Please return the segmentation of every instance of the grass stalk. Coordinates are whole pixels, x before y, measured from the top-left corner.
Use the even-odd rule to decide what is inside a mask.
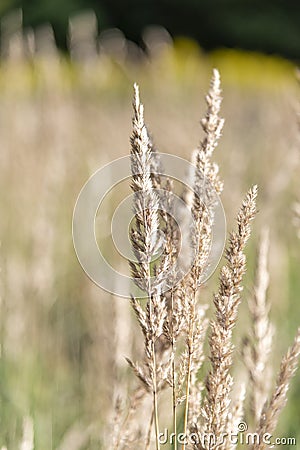
[[[188,362],[186,382],[186,396],[184,414],[184,429],[183,427],[184,441],[182,446],[182,450],[186,450],[186,441],[188,425],[189,398],[190,394],[190,390],[191,372],[192,366],[193,344],[194,327],[195,305],[195,299],[191,306],[192,310],[190,314],[189,321],[188,340],[187,344],[188,350]]]
[[[147,435],[146,441],[145,450],[149,450],[151,441],[151,433],[153,424],[154,416],[154,408],[152,407],[151,415],[150,419],[149,424]]]
[[[160,450],[159,433],[159,428],[158,405],[157,381],[156,372],[157,374],[156,355],[155,348],[154,333],[152,332],[151,344],[152,360],[153,367],[152,368],[152,384],[153,404],[154,424],[155,432],[156,446],[156,450]],[[151,287],[151,283],[150,262],[149,264],[148,274],[149,300],[149,310],[150,322],[152,325],[154,320],[153,313],[152,302]]]
[[[176,383],[176,378],[175,373],[176,375],[175,353],[175,348],[174,325],[174,320],[173,316],[174,308],[174,293],[172,288],[171,293],[171,310],[172,314],[171,319],[171,338],[172,356],[171,354],[172,360],[172,405],[173,411],[172,409],[173,422],[174,444],[174,450],[177,450],[177,406]]]

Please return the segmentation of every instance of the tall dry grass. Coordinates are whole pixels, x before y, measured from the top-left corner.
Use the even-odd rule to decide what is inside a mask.
[[[156,188],[163,186],[162,177],[154,171],[160,154],[155,151],[144,120],[144,109],[140,101],[138,88],[135,84],[133,127],[133,134],[131,139],[132,183],[134,198],[135,226],[131,230],[131,240],[137,263],[130,262],[131,270],[136,283],[146,294],[145,307],[133,296],[132,305],[143,335],[145,348],[143,362],[139,364],[127,359],[142,387],[144,394],[152,396],[153,407],[149,410],[148,427],[143,423],[134,433],[119,439],[116,449],[140,446],[151,448],[152,427],[155,435],[154,441],[156,450],[161,449],[160,416],[160,401],[162,388],[170,386],[172,393],[172,422],[170,434],[173,438],[163,443],[171,442],[176,450],[181,443],[183,448],[208,449],[234,449],[238,445],[230,436],[237,436],[241,430],[238,425],[243,422],[246,398],[244,389],[237,401],[233,402],[232,393],[234,388],[233,365],[234,346],[232,340],[233,330],[237,322],[239,306],[241,302],[242,281],[246,271],[245,247],[251,233],[250,225],[256,214],[257,185],[249,190],[237,216],[237,230],[231,233],[225,255],[226,263],[220,271],[218,292],[213,296],[215,316],[208,325],[203,306],[199,308],[197,304],[202,285],[201,278],[209,259],[213,214],[209,217],[209,211],[214,211],[213,195],[222,191],[223,185],[218,178],[219,167],[211,162],[211,157],[221,135],[223,120],[219,118],[221,101],[220,78],[218,71],[214,70],[209,93],[206,99],[208,107],[205,119],[201,121],[205,135],[196,153],[192,204],[191,209],[195,224],[191,230],[190,242],[183,243],[196,249],[196,257],[188,275],[166,292],[161,291],[161,276],[158,285],[151,285],[152,273],[159,274],[176,267],[174,256],[178,242],[171,228],[169,215],[161,213],[167,243],[162,260],[151,263],[158,240],[159,220],[159,211],[163,210]],[[265,232],[262,238],[258,257],[256,281],[254,294],[249,303],[251,314],[252,343],[249,339],[244,341],[243,353],[250,380],[250,419],[258,439],[248,446],[254,449],[268,448],[263,436],[274,434],[281,410],[286,404],[289,385],[297,367],[300,351],[298,331],[293,344],[282,360],[274,391],[268,400],[270,387],[266,371],[266,364],[270,355],[273,330],[269,322],[266,295],[269,282],[267,268],[268,236]],[[206,357],[202,344],[208,327],[210,368],[204,378],[200,378],[199,371]],[[183,428],[180,434],[177,426],[179,414],[183,414]],[[203,176],[210,180],[207,188],[203,190]],[[182,402],[184,406],[183,411],[179,413],[177,406]],[[173,191],[169,179],[167,194]]]
[[[111,448],[128,435],[135,435],[141,423],[146,423],[149,431],[152,402],[132,376],[123,356],[130,356],[133,361],[143,361],[143,346],[134,315],[125,300],[111,298],[91,284],[79,267],[72,246],[70,228],[73,207],[78,193],[88,176],[113,158],[129,153],[131,86],[136,79],[141,86],[149,124],[160,149],[188,158],[199,137],[197,118],[205,115],[203,98],[212,65],[219,66],[222,75],[224,97],[222,112],[227,124],[216,156],[225,185],[222,196],[229,228],[234,228],[233,218],[241,201],[241,193],[257,182],[259,186],[259,211],[247,249],[248,265],[234,340],[233,376],[235,380],[247,380],[245,369],[239,362],[239,335],[245,336],[245,324],[251,329],[246,299],[253,299],[252,285],[257,231],[266,223],[271,226],[268,299],[272,307],[269,320],[277,330],[273,338],[273,352],[269,367],[274,375],[298,325],[299,309],[297,299],[300,289],[298,273],[299,241],[295,237],[292,206],[299,198],[297,128],[293,103],[298,94],[291,64],[273,58],[234,52],[205,55],[190,41],[178,41],[174,45],[163,31],[151,30],[145,35],[150,57],[143,55],[119,33],[101,36],[99,45],[92,44],[89,58],[83,58],[86,50],[75,51],[77,21],[73,21],[73,59],[69,61],[57,52],[49,28],[43,28],[34,35],[28,30],[25,48],[22,40],[25,34],[21,28],[6,37],[0,72],[0,90],[1,276],[1,399],[0,446],[19,449],[23,442],[31,442],[33,429],[35,448],[88,449]],[[177,342],[176,333],[184,327],[176,322],[170,311],[177,308],[180,318],[182,304],[171,296],[167,315],[170,344],[159,338],[159,351],[174,355],[169,383],[159,394],[159,419],[162,430],[166,425],[182,431],[185,404],[187,366],[189,350],[184,339]],[[189,395],[188,421],[195,422],[209,367],[203,356],[208,354],[205,330],[213,313],[212,292],[219,292],[215,275],[201,289],[200,301],[195,306],[199,324],[193,331],[199,333],[198,346],[193,345]],[[278,435],[300,437],[297,427],[299,382],[296,375],[289,400],[279,422]],[[243,389],[233,392],[231,420],[236,425],[241,413]],[[100,242],[106,242],[111,211],[98,218]],[[288,377],[284,367],[278,379],[278,392],[284,392]],[[112,446],[107,429],[109,425],[120,427]],[[178,372],[178,389],[171,389],[173,374]],[[273,406],[271,389],[276,382],[271,375],[269,403]],[[116,415],[112,409],[112,399],[117,399]],[[250,417],[248,400],[245,404],[246,418]],[[169,242],[173,258],[177,251]],[[85,46],[93,38],[85,35]],[[199,376],[195,377],[195,364],[199,369]],[[286,359],[292,362],[295,351]],[[178,239],[173,229],[172,241]],[[178,420],[168,420],[170,413]]]

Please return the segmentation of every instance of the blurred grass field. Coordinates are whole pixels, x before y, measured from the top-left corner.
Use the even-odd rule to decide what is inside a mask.
[[[84,60],[66,57],[58,53],[50,41],[41,52],[25,57],[18,49],[18,41],[13,43],[10,56],[0,62],[0,95],[1,273],[0,444],[10,450],[19,449],[25,431],[33,424],[35,449],[43,450],[56,449],[67,450],[104,448],[105,434],[111,417],[112,399],[116,391],[133,384],[123,356],[137,354],[141,343],[128,301],[112,297],[94,286],[79,266],[72,244],[71,224],[73,207],[81,187],[93,172],[112,159],[128,154],[131,129],[132,82],[139,82],[147,122],[159,150],[188,158],[201,138],[199,122],[205,111],[204,95],[207,90],[212,67],[217,67],[221,73],[224,97],[222,114],[226,121],[224,134],[216,155],[225,184],[223,200],[229,230],[245,192],[251,184],[259,184],[259,212],[248,251],[249,269],[245,282],[244,303],[235,335],[237,348],[247,325],[247,296],[251,295],[257,238],[261,227],[266,224],[271,228],[270,287],[271,317],[276,326],[273,364],[276,372],[282,355],[292,340],[300,320],[300,243],[293,222],[293,203],[300,199],[298,112],[300,93],[292,63],[274,57],[223,50],[204,55],[194,42],[182,39],[174,43],[149,40],[149,57],[142,56],[117,33],[101,53]],[[293,382],[288,404],[283,413],[277,435],[296,437],[300,446],[300,376],[298,372]],[[218,270],[204,288],[203,297],[210,302],[217,280]]]

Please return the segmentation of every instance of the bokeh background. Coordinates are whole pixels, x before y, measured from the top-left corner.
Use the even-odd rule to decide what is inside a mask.
[[[300,93],[295,70],[300,54],[300,7],[296,1],[179,1],[143,1],[27,0],[22,5],[19,1],[1,0],[0,5],[1,38],[0,83],[0,164],[1,246],[0,250],[1,284],[0,339],[0,447],[10,449],[73,450],[110,448],[107,436],[114,412],[113,403],[118,393],[127,398],[135,384],[123,356],[135,357],[141,352],[142,342],[127,300],[113,297],[94,286],[79,266],[72,244],[71,224],[73,207],[81,187],[94,171],[114,158],[127,155],[130,149],[132,84],[139,82],[147,122],[159,150],[188,158],[201,139],[200,119],[205,113],[205,96],[213,66],[221,72],[224,99],[222,111],[225,122],[224,134],[215,155],[226,186],[222,198],[230,230],[244,194],[253,183],[259,184],[259,212],[248,251],[249,269],[244,285],[243,303],[236,333],[236,366],[242,374],[239,349],[248,324],[247,298],[252,295],[256,248],[261,226],[269,225],[271,232],[269,300],[271,304],[271,319],[275,325],[274,354],[270,362],[276,372],[282,355],[292,340],[300,321],[300,244],[293,213],[294,204],[300,200],[298,115]],[[277,436],[296,437],[300,446],[300,373],[294,379],[287,406],[281,418]],[[111,215],[118,200],[117,194],[98,218],[100,246],[107,240]],[[212,306],[212,294],[216,287],[218,270],[202,289],[201,300]],[[115,264],[125,270],[126,262],[118,259]]]

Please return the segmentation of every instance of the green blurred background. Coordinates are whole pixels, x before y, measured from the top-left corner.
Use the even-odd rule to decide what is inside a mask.
[[[220,47],[239,48],[260,51],[284,56],[291,59],[299,61],[300,53],[300,4],[295,0],[221,0],[129,0],[125,2],[121,0],[66,0],[62,2],[55,0],[2,0],[0,6],[0,17],[13,8],[22,8],[24,16],[24,27],[37,27],[45,23],[50,23],[53,27],[59,48],[67,48],[67,32],[69,16],[84,9],[92,9],[97,15],[100,30],[117,27],[122,30],[127,38],[143,46],[142,35],[144,28],[150,24],[160,25],[166,28],[173,37],[180,36],[188,36],[198,41],[203,49],[209,50]]]
[[[142,349],[141,338],[127,301],[108,295],[93,285],[80,268],[73,249],[71,230],[72,211],[79,191],[89,176],[102,165],[117,157],[127,155],[130,149],[132,85],[135,80],[140,84],[147,123],[160,150],[188,158],[202,136],[198,120],[205,114],[205,96],[213,66],[221,72],[224,99],[221,113],[227,122],[216,157],[225,186],[222,198],[230,230],[244,194],[253,183],[259,184],[259,212],[248,251],[249,265],[238,326],[234,337],[236,345],[236,378],[246,378],[238,349],[249,324],[247,298],[253,294],[253,276],[257,243],[261,227],[266,224],[271,228],[270,287],[271,319],[276,327],[273,356],[270,362],[276,375],[281,357],[292,340],[300,320],[299,293],[300,242],[293,218],[293,204],[300,201],[298,112],[300,95],[294,69],[300,53],[299,3],[295,1],[169,1],[141,2],[27,1],[23,3],[2,0],[0,4],[1,30],[0,92],[0,224],[1,238],[0,261],[1,273],[0,448],[17,449],[50,449],[70,450],[110,448],[109,429],[112,422],[114,399],[120,394],[126,400],[135,384],[123,356],[139,357]],[[300,444],[300,380],[297,374],[276,435],[296,437]],[[107,246],[111,216],[119,198],[115,193],[108,209],[99,215],[99,244]],[[203,289],[202,298],[212,308],[212,293],[216,289],[218,270]],[[114,262],[124,273],[128,270],[126,261]]]

